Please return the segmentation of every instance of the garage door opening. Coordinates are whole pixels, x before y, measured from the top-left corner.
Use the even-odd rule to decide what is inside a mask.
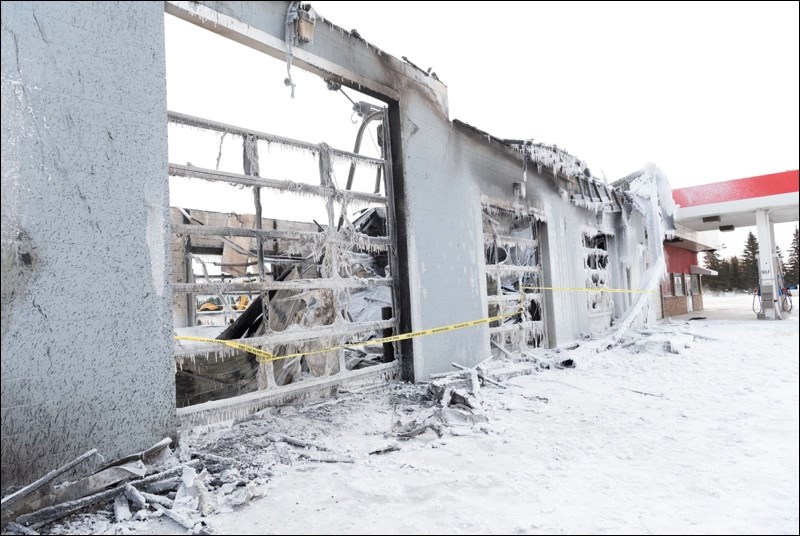
[[[286,63],[166,14],[170,197],[172,225],[171,244],[177,399],[180,408],[259,391],[284,391],[316,384],[330,386],[367,370],[385,376],[400,371],[393,345],[369,342],[396,333],[400,313],[395,306],[397,264],[387,103],[296,68],[291,70],[295,98],[284,84]]]

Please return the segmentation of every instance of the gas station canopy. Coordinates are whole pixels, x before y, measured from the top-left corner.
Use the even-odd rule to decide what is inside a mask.
[[[768,210],[770,223],[782,223],[800,220],[800,202],[798,198],[799,182],[798,169],[777,173],[677,189],[672,191],[674,202],[679,205],[676,215],[676,220],[687,227],[697,231],[721,230],[726,231],[739,227],[756,226],[756,210]]]

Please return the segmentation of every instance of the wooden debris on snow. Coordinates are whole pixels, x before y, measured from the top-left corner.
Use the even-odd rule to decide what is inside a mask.
[[[172,442],[172,438],[166,437],[151,447],[145,450],[116,460],[100,468],[101,470],[129,463],[129,462],[140,461],[146,465],[152,467],[159,465],[156,461],[160,461],[166,454],[170,454],[169,446]]]
[[[196,509],[204,516],[210,515],[216,507],[215,501],[209,492],[205,484],[208,477],[208,473],[205,469],[199,474],[192,467],[185,467],[183,473],[180,478],[181,483],[175,495],[175,505],[188,498],[191,502],[196,500]]]
[[[23,499],[52,481],[57,477],[73,468],[97,454],[97,449],[91,449],[67,464],[48,473],[43,477],[13,493],[3,498],[0,502],[0,507],[3,511],[3,516],[5,519],[5,513],[18,503]]]
[[[389,445],[389,446],[369,452],[369,455],[376,455],[385,454],[391,452],[399,451],[400,449],[397,445],[393,444]]]
[[[171,510],[158,503],[154,503],[154,508],[171,519],[175,521],[185,528],[192,530],[197,523],[193,521],[188,517],[180,513]]]
[[[180,477],[174,476],[176,477],[171,477],[148,484],[144,487],[144,491],[155,494],[165,493],[176,490],[179,486],[181,481]]]
[[[107,468],[74,482],[68,482],[46,494],[38,493],[31,495],[15,509],[14,516],[18,517],[22,515],[79,500],[84,497],[95,495],[112,486],[124,481],[143,477],[146,469],[141,460],[120,466]]]
[[[147,506],[146,500],[138,490],[130,484],[127,484],[124,489],[124,493],[127,498],[133,506],[136,511],[141,510],[146,508]]]
[[[167,508],[172,508],[173,504],[172,500],[166,497],[145,492],[141,492],[142,497],[144,497],[150,504],[163,506]]]
[[[24,526],[35,525],[39,526],[60,519],[87,507],[107,501],[115,501],[115,513],[117,496],[124,494],[137,511],[145,508],[147,501],[171,505],[171,500],[154,494],[139,492],[135,486],[142,486],[163,481],[183,471],[185,467],[197,464],[200,460],[193,460],[187,463],[144,477],[148,469],[142,460],[151,460],[161,464],[165,459],[163,449],[168,449],[169,442],[165,440],[147,450],[121,459],[106,466],[97,472],[76,482],[68,483],[36,501],[25,505],[36,511],[30,511],[16,517],[16,522]],[[124,510],[119,513],[124,516]]]
[[[291,465],[292,461],[291,457],[285,444],[281,442],[274,442],[274,448],[276,453],[278,457],[279,462],[284,465]]]
[[[440,379],[430,383],[428,387],[429,394],[434,400],[439,402],[443,408],[454,405],[458,405],[465,406],[471,409],[476,409],[480,407],[478,400],[468,392],[462,389],[455,389],[450,386],[448,382]]]
[[[507,387],[501,383],[487,376],[483,370],[476,367],[471,369],[463,366],[456,363],[451,363],[451,366],[458,369],[463,372],[467,372],[471,374],[474,374],[482,381],[498,387],[502,389],[506,389]]]
[[[92,506],[104,501],[113,499],[118,494],[124,491],[126,483],[113,488],[87,497],[64,503],[44,508],[35,512],[19,516],[16,520],[19,524],[27,526],[35,524],[48,523],[67,516],[89,506]]]
[[[561,358],[560,356],[548,358],[531,354],[533,353],[526,352],[526,356],[534,363],[539,370],[546,369],[558,369],[573,368],[576,366],[575,361],[571,358]]]
[[[226,466],[236,465],[239,461],[235,459],[230,457],[221,456],[208,453],[193,452],[191,455],[211,463]]]
[[[38,532],[28,527],[26,527],[15,522],[10,522],[5,526],[4,533],[5,534],[26,535],[37,536],[40,534]]]
[[[299,456],[310,461],[326,463],[354,463],[354,460],[351,458],[339,457],[323,455],[311,452],[301,452]]]
[[[430,422],[429,418],[421,422],[414,420],[404,424],[399,420],[394,423],[392,429],[395,436],[401,439],[407,440],[422,434],[429,429],[435,432],[438,437],[442,437],[443,433],[441,426],[434,422]]]
[[[125,521],[132,518],[132,513],[131,513],[128,501],[124,493],[120,493],[115,497],[114,502],[114,512],[116,521],[119,522]]]
[[[440,418],[445,425],[452,426],[469,426],[480,423],[486,423],[490,420],[484,415],[474,413],[468,409],[465,411],[460,408],[454,407],[445,407],[440,410],[439,415]]]
[[[281,441],[300,448],[312,448],[323,451],[331,451],[328,448],[321,445],[291,437],[285,435],[283,434],[269,433],[265,435],[269,440],[275,443],[281,442]]]
[[[279,458],[280,463],[285,464],[291,464],[291,458],[283,443],[288,444],[303,449],[299,454],[300,457],[311,461],[326,463],[353,463],[354,459],[341,455],[337,455],[330,449],[324,446],[308,441],[299,439],[282,434],[274,433],[266,433],[266,438],[273,442],[276,452]],[[319,452],[328,452],[334,454],[328,455]]]

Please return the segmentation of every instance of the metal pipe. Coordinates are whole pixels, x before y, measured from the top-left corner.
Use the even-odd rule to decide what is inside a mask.
[[[358,131],[355,142],[353,153],[358,154],[359,152],[364,133],[369,123],[375,119],[383,116],[383,108],[372,112],[364,117]],[[345,190],[349,190],[351,189],[354,178],[356,166],[355,162],[351,163]],[[341,213],[337,228],[337,229],[341,229],[344,219],[344,213]]]
[[[373,111],[364,118],[357,134],[353,153],[358,154],[359,152],[364,133],[368,124],[375,119],[383,115],[383,109]],[[351,164],[346,187],[346,190],[351,190],[355,172],[355,162],[351,163]]]

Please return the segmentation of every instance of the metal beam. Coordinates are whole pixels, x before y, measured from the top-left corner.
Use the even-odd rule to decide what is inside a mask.
[[[298,290],[321,289],[358,289],[392,285],[392,278],[364,278],[338,279],[298,279],[286,281],[278,281],[227,283],[174,283],[172,287],[174,293],[196,293],[213,294],[238,291],[251,292],[257,292],[267,290]]]
[[[544,334],[544,325],[543,321],[527,321],[508,325],[504,325],[496,327],[490,327],[489,330],[490,335],[515,331],[524,331],[535,328],[541,328],[543,336]]]
[[[329,234],[305,231],[285,230],[265,230],[245,228],[225,227],[213,227],[205,225],[173,224],[172,229],[174,234],[186,236],[236,236],[256,238],[260,237],[264,240],[298,240],[319,241],[324,240],[330,243],[347,247],[362,248],[373,250],[386,250],[391,244],[389,237],[373,237],[359,233],[348,235],[344,233]]]
[[[306,380],[301,382],[250,393],[232,398],[208,402],[176,409],[179,427],[184,428],[208,424],[231,419],[232,415],[239,419],[270,406],[281,405],[324,395],[326,390],[345,385],[382,382],[398,378],[400,374],[400,362],[393,362],[373,366],[362,369],[345,371],[326,377]]]
[[[292,65],[307,70],[324,78],[333,78],[350,87],[396,101],[400,101],[400,92],[391,86],[405,82],[397,79],[403,76],[437,92],[446,93],[445,85],[373,46],[350,35],[348,31],[335,26],[328,21],[320,21],[313,44],[292,47]],[[165,12],[285,62],[287,49],[286,43],[283,39],[283,25],[270,29],[275,35],[257,27],[274,19],[284,20],[288,2],[258,2],[262,14],[250,20],[239,20],[198,2],[186,1],[165,1]],[[325,58],[306,49],[307,46],[331,58]],[[330,30],[331,36],[325,35],[324,30]],[[359,74],[369,72],[372,76]],[[265,13],[271,10],[273,14]]]
[[[241,339],[235,341],[257,348],[268,347],[284,344],[291,344],[316,339],[328,339],[336,337],[343,338],[364,333],[389,329],[396,327],[396,319],[387,320],[312,327],[305,327],[301,330],[292,330],[276,332],[261,336]],[[174,354],[175,358],[212,355],[229,355],[241,352],[240,350],[216,343],[195,343],[190,346],[176,345]]]
[[[172,123],[195,127],[243,136],[252,136],[261,140],[276,144],[303,149],[316,153],[320,153],[320,145],[312,143],[241,127],[177,112],[168,112],[168,120]],[[362,155],[352,152],[334,148],[328,148],[333,155],[355,161],[382,167],[385,162],[381,159]]]
[[[272,179],[263,177],[257,177],[196,167],[169,163],[169,175],[173,176],[202,179],[203,180],[276,189],[284,191],[292,191],[318,195],[322,197],[332,196],[339,200],[347,198],[382,204],[387,204],[387,197],[370,193],[354,191],[347,191],[316,185],[283,180]]]

